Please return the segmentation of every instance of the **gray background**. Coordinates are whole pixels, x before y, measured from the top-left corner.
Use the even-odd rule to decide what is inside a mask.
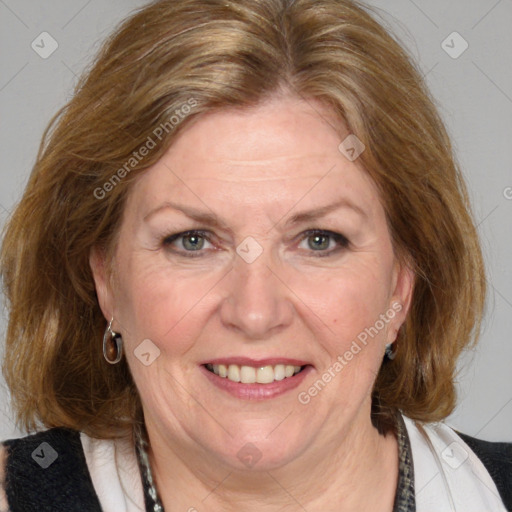
[[[371,0],[403,43],[419,62],[448,127],[468,183],[488,268],[489,298],[481,342],[475,352],[465,354],[460,363],[458,408],[446,422],[462,431],[485,439],[512,441],[512,274],[509,261],[511,253],[512,185],[512,71],[511,60],[512,38],[512,0],[432,0]],[[0,184],[0,226],[4,223],[8,213],[20,196],[34,161],[42,133],[51,116],[69,97],[78,75],[98,48],[99,43],[127,13],[146,2],[133,0],[55,0],[50,3],[31,0],[0,0]],[[0,378],[0,440],[21,435],[13,423],[4,382]],[[30,45],[43,32],[48,32],[58,43],[58,49],[46,59],[41,58]],[[2,351],[6,322],[3,307],[0,319],[0,344]],[[455,59],[446,52],[459,53],[465,43],[457,36],[447,37],[457,31],[470,47]]]

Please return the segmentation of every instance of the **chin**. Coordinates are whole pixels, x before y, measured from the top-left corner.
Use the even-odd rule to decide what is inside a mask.
[[[228,466],[238,471],[242,470],[246,470],[254,472],[274,470],[284,466],[298,457],[306,448],[308,443],[305,439],[301,440],[291,437],[289,431],[277,434],[263,435],[256,436],[252,435],[244,435],[229,439],[224,451],[216,446],[217,457],[221,457]]]

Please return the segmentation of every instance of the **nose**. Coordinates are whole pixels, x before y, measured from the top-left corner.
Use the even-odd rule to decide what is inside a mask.
[[[292,323],[295,309],[291,300],[292,293],[285,283],[283,277],[278,274],[267,255],[268,251],[264,251],[253,263],[248,263],[236,255],[233,269],[228,275],[225,283],[226,293],[220,308],[220,315],[221,321],[226,328],[238,331],[238,334],[249,340],[261,340],[269,338],[284,329]]]

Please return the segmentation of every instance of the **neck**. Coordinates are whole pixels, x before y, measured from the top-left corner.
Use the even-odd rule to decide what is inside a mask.
[[[238,511],[242,502],[244,511],[294,511],[298,509],[352,512],[363,510],[392,511],[398,475],[398,451],[396,439],[392,434],[381,436],[372,425],[368,411],[368,420],[363,425],[356,423],[344,431],[311,447],[293,461],[281,467],[267,471],[248,470],[240,471],[229,467],[219,460],[207,460],[199,455],[195,455],[160,436],[158,430],[148,426],[150,441],[149,458],[155,481],[166,512],[189,510]]]

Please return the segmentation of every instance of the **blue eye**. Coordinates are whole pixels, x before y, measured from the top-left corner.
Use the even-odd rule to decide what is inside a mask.
[[[179,233],[166,237],[163,242],[163,246],[170,246],[178,242],[178,253],[181,249],[186,252],[192,252],[201,251],[204,247],[206,243],[210,243],[204,231],[186,231],[188,232]]]
[[[301,234],[299,247],[311,253],[314,257],[324,257],[332,255],[349,246],[349,240],[341,234],[330,231],[316,229],[312,229]],[[200,257],[205,255],[205,249],[212,249],[213,247],[207,231],[197,230],[192,230],[184,232],[177,233],[165,237],[162,242],[163,246],[176,254],[188,257]],[[300,247],[303,242],[307,242],[307,247]]]
[[[309,230],[304,235],[301,241],[307,241],[308,250],[309,248],[314,252],[321,253],[316,256],[327,256],[339,250],[348,246],[349,242],[347,238],[338,233],[322,230]]]

